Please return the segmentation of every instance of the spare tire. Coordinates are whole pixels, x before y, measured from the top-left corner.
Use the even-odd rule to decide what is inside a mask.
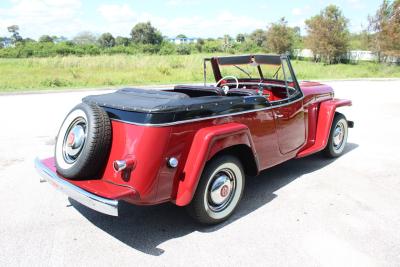
[[[55,149],[55,159],[57,172],[66,178],[73,179],[94,179],[104,167],[109,153],[111,142],[111,125],[110,120],[106,112],[100,107],[94,104],[81,103],[71,110],[64,120],[58,134]]]

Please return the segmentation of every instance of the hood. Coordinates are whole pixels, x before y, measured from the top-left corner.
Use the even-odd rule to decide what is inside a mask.
[[[306,81],[302,81],[299,85],[304,95],[311,95],[324,94],[333,93],[333,88],[327,85],[319,83],[319,82]]]

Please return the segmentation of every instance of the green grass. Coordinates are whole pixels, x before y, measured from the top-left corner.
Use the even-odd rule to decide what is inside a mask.
[[[49,89],[99,87],[130,85],[184,83],[201,82],[203,78],[203,70],[202,59],[210,55],[195,54],[186,56],[169,55],[165,56],[153,55],[131,55],[91,56],[78,57],[74,56],[62,57],[14,59],[0,59],[0,92],[10,92]],[[347,64],[329,65],[331,66],[304,61],[292,61],[299,80],[324,79],[375,78],[400,78],[400,66],[391,66],[374,63],[361,63],[357,65]],[[209,69],[208,81],[213,81]]]

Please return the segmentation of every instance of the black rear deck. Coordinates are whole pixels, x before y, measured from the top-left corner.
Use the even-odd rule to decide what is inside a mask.
[[[124,88],[113,93],[98,95],[93,95],[83,98],[83,102],[91,104],[96,104],[104,108],[108,113],[111,119],[117,119],[133,123],[146,124],[157,124],[168,123],[199,118],[205,118],[213,116],[233,113],[266,107],[269,106],[265,98],[260,96],[212,96],[190,97],[183,93],[174,92],[173,89],[167,90],[135,89],[137,88]]]

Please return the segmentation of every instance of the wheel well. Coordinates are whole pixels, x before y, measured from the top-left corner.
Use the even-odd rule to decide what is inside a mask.
[[[220,151],[213,156],[213,158],[220,155],[225,155],[227,154],[232,155],[238,158],[241,162],[243,166],[245,174],[247,175],[254,176],[258,174],[258,166],[255,158],[253,152],[250,147],[244,144],[239,144],[241,145],[235,145],[224,149]]]
[[[336,110],[335,112],[335,116],[340,115],[344,116],[346,118],[344,114]]]

